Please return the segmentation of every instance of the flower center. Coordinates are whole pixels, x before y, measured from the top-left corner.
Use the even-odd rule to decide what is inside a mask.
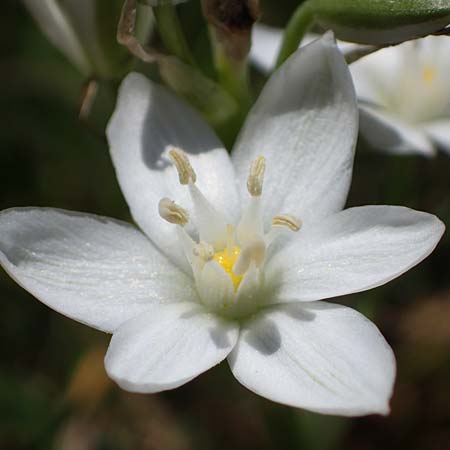
[[[217,313],[236,318],[251,313],[264,302],[264,293],[267,286],[263,272],[268,248],[279,234],[287,230],[297,232],[301,227],[301,221],[295,217],[288,214],[280,214],[273,217],[271,229],[266,232],[264,228],[261,199],[265,169],[265,159],[261,155],[251,165],[247,182],[247,189],[251,198],[236,227],[230,223],[221,212],[217,211],[197,186],[197,176],[187,156],[181,149],[172,148],[168,153],[177,171],[180,184],[185,185],[190,194],[198,233],[198,240],[194,240],[187,230],[190,219],[189,212],[168,198],[163,198],[159,204],[159,215],[168,222],[175,224],[180,245],[192,270],[200,300],[206,306]]]
[[[422,72],[422,77],[425,83],[430,84],[434,81],[437,76],[437,71],[435,68],[427,66],[427,67],[424,68]]]
[[[233,267],[235,264],[241,251],[239,247],[235,246],[230,253],[228,247],[224,250],[215,253],[213,258],[225,271],[230,277],[233,283],[234,289],[236,292],[243,278],[243,275],[238,275],[233,272]]]

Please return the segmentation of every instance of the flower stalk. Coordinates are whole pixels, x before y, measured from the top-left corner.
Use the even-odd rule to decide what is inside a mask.
[[[160,36],[168,52],[177,57],[186,63],[191,65],[195,65],[195,61],[188,44],[174,5],[168,3],[153,7],[153,11]]]
[[[253,25],[260,15],[258,0],[246,0],[242,1],[226,0],[203,0],[202,5],[204,16],[209,25],[214,61],[220,84],[234,97],[247,109],[251,102],[251,93],[249,85],[247,59],[251,44],[251,33]]]

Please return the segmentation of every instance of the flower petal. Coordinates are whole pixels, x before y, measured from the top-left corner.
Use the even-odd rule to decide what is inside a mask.
[[[424,130],[437,145],[448,153],[450,154],[450,117],[447,119],[445,119],[428,123],[423,126]]]
[[[323,302],[284,305],[265,311],[242,327],[237,345],[228,358],[233,373],[239,382],[254,392],[274,401],[326,414],[356,416],[374,413],[387,414],[395,376],[395,359],[391,349],[375,325],[356,311],[343,306]]]
[[[235,185],[234,170],[227,153],[213,132],[193,110],[163,88],[135,72],[126,77],[121,87],[117,107],[108,127],[107,132],[112,158],[123,193],[131,209],[133,217],[153,242],[180,265],[186,266],[186,262],[176,238],[175,227],[163,221],[158,214],[158,203],[162,197],[169,197],[188,210],[192,210],[192,203],[187,186],[180,185],[176,171],[167,155],[167,151],[174,147],[179,147],[186,152],[197,175],[197,185],[217,210],[226,214],[239,214],[238,194]]]
[[[400,118],[406,123],[419,124],[447,116],[449,112],[449,106],[450,84],[448,78],[450,64],[447,57],[450,45],[446,37],[431,36],[426,38],[406,42],[400,45],[380,50],[362,59],[351,66],[351,71],[359,99],[384,108],[394,117]]]
[[[125,323],[113,336],[105,360],[105,364],[108,375],[124,389],[134,392],[147,393],[157,392],[177,387],[189,381],[225,359],[236,343],[238,335],[238,326],[230,322],[226,322],[197,305],[190,303],[179,303],[168,305],[154,305],[144,314]]]
[[[18,208],[0,212],[0,263],[16,282],[49,307],[71,318],[106,332],[111,332],[127,320],[139,314],[154,303],[193,300],[197,298],[192,281],[153,246],[149,240],[135,228],[125,223],[99,216],[46,208]]]
[[[362,135],[371,146],[380,151],[393,154],[419,154],[430,157],[435,155],[435,150],[432,144],[424,132],[418,127],[405,123],[401,118],[392,116],[384,110],[380,108],[376,108],[366,105],[360,104],[360,131]]]
[[[267,262],[266,272],[268,283],[276,293],[277,303],[288,301],[306,301],[323,299],[370,289],[383,284],[402,274],[417,264],[430,254],[440,240],[445,228],[444,224],[435,216],[407,208],[394,206],[367,206],[347,209],[321,222],[306,226],[299,232],[299,237],[293,240]]]
[[[349,72],[342,55],[337,48],[331,34],[327,35],[298,50],[270,79],[248,117],[233,154],[233,162],[236,168],[243,198],[248,198],[245,182],[251,161],[263,154],[267,159],[263,196],[266,214],[265,222],[268,226],[271,217],[280,212],[287,212],[298,216],[303,220],[323,217],[344,207],[350,183],[358,122],[356,101]]]
[[[350,65],[350,69],[357,94],[359,100],[385,106],[389,104],[390,98],[394,97],[396,87],[401,78],[404,58],[399,55],[399,50],[404,55],[400,45],[396,47],[388,47],[375,52],[361,59]]]

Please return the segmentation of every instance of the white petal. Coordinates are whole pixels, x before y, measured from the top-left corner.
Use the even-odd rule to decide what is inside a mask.
[[[371,146],[378,150],[386,153],[399,154],[420,154],[426,156],[435,156],[435,150],[432,144],[420,127],[405,123],[400,117],[390,115],[387,111],[380,108],[376,108],[366,105],[360,104],[360,132]]]
[[[197,305],[189,303],[180,303],[169,305],[154,305],[144,314],[125,323],[113,336],[105,360],[107,374],[123,388],[131,392],[150,393],[175,388],[187,382],[222,361],[234,347],[238,336],[238,328],[236,324],[226,322]]]
[[[356,102],[350,76],[342,55],[337,48],[331,36],[327,33],[323,38],[301,48],[271,77],[250,114],[236,145],[233,157],[243,198],[249,198],[245,183],[251,162],[260,155],[266,156],[266,168],[262,199],[265,206],[265,224],[269,224],[271,217],[280,212],[288,212],[305,220],[322,217],[341,209],[345,203],[350,183],[358,122]]]
[[[369,102],[385,106],[394,95],[396,87],[402,75],[402,58],[399,54],[399,46],[382,49],[365,57],[350,65],[350,69],[357,94],[358,99]]]
[[[0,263],[14,280],[42,302],[62,314],[103,331],[111,332],[124,322],[146,310],[150,304],[192,300],[197,297],[191,280],[156,249],[144,235],[128,224],[99,216],[45,208],[19,208],[3,211],[0,215]]]
[[[277,302],[318,300],[370,289],[383,284],[402,274],[421,261],[431,253],[439,241],[445,229],[444,224],[435,216],[407,208],[394,206],[367,206],[348,209],[332,216],[321,222],[306,226],[298,233],[298,237],[287,245],[267,263],[266,271],[268,282],[278,297]]]
[[[424,130],[437,145],[448,153],[450,154],[450,115],[449,118],[441,120],[428,123],[423,126]]]
[[[169,197],[183,207],[192,211],[192,203],[187,186],[180,186],[176,171],[167,155],[167,151],[174,147],[179,147],[186,152],[197,175],[197,185],[218,211],[231,216],[239,214],[239,205],[234,172],[227,153],[217,138],[196,112],[167,91],[139,74],[131,73],[124,81],[120,89],[118,103],[114,114],[108,126],[107,133],[113,161],[121,187],[135,220],[153,241],[157,245],[181,265],[186,261],[177,240],[174,226],[163,221],[158,214],[158,203],[162,197]]]
[[[357,312],[349,308],[324,302],[280,305],[276,308],[265,311],[242,327],[237,345],[229,357],[229,362],[234,375],[245,386],[254,392],[274,401],[320,413],[353,416],[375,413],[387,414],[395,376],[395,360],[391,349],[375,325]]]

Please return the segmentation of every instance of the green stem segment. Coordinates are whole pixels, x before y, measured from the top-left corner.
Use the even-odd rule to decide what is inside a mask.
[[[278,67],[293,53],[297,50],[304,36],[312,24],[314,19],[314,12],[310,2],[307,0],[298,7],[289,21],[284,33],[281,49],[279,53],[276,66]]]
[[[214,59],[220,85],[236,99],[246,113],[251,101],[251,94],[249,82],[247,58],[238,61],[230,58],[219,42],[214,49]]]
[[[176,56],[181,60],[191,65],[195,65],[195,61],[189,47],[178,17],[175,7],[171,4],[166,4],[159,6],[155,6],[153,10],[160,36],[168,52]]]

